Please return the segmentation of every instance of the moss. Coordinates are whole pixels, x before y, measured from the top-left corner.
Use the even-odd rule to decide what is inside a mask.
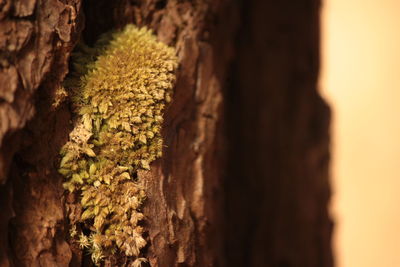
[[[75,120],[75,125],[68,142],[61,149],[61,159],[59,171],[66,179],[63,187],[71,193],[79,194],[82,210],[79,220],[71,226],[71,235],[79,244],[81,248],[86,248],[91,254],[92,260],[96,264],[116,253],[122,253],[132,258],[137,264],[145,260],[140,257],[140,250],[147,244],[142,235],[144,230],[138,224],[145,216],[139,211],[146,196],[145,191],[135,177],[139,169],[149,169],[151,162],[162,155],[162,138],[160,132],[163,120],[163,113],[166,103],[170,101],[175,78],[174,71],[178,65],[175,50],[158,41],[151,31],[145,28],[139,29],[132,25],[127,25],[123,31],[104,34],[92,49],[82,44],[73,57],[74,71],[66,81],[65,85],[70,93]]]

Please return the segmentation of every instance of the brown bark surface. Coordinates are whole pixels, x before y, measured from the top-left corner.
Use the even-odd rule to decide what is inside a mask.
[[[68,70],[68,58],[85,23],[82,38],[91,45],[101,33],[132,23],[154,29],[160,40],[177,48],[180,63],[173,102],[167,111],[163,134],[165,141],[164,156],[151,165],[151,171],[138,174],[145,180],[148,198],[144,207],[148,245],[144,253],[151,266],[317,266],[332,266],[330,243],[331,225],[327,211],[329,196],[328,168],[329,156],[329,110],[318,95],[316,87],[318,73],[319,51],[318,32],[319,0],[304,0],[296,3],[269,1],[211,1],[145,0],[141,1],[55,0],[20,0],[4,2],[0,9],[0,143],[0,205],[3,211],[0,215],[0,266],[90,266],[90,261],[68,239],[68,223],[65,217],[62,178],[56,171],[59,149],[64,144],[71,129],[68,100],[63,101],[59,88]]]
[[[229,165],[228,169],[227,194],[229,231],[228,232],[228,250],[229,266],[249,266],[306,267],[332,266],[331,241],[332,223],[329,218],[328,207],[330,194],[329,177],[329,134],[330,110],[318,94],[317,87],[319,64],[319,17],[320,1],[307,0],[294,2],[280,1],[247,1],[243,11],[237,51],[237,59],[233,68],[232,85],[226,99],[228,109]]]
[[[67,266],[72,256],[63,231],[64,220],[63,211],[61,181],[56,173],[53,165],[62,141],[67,136],[68,126],[68,112],[65,108],[57,110],[50,108],[55,98],[54,94],[68,70],[68,59],[79,32],[79,26],[82,21],[80,15],[80,1],[76,0],[59,1],[55,0],[44,1],[40,0],[5,0],[0,3],[0,62],[0,184],[4,184],[0,190],[1,207],[3,211],[0,215],[0,266]],[[18,130],[25,126],[24,131]]]

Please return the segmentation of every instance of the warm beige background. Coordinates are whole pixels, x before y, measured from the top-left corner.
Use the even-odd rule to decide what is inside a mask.
[[[400,261],[400,0],[325,0],[322,19],[322,70],[320,88],[334,109],[333,138],[333,152],[334,158],[332,171],[334,188],[333,213],[337,223],[335,231],[335,247],[337,267],[400,267]]]

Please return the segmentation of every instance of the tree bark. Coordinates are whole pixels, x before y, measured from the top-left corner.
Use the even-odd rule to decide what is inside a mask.
[[[230,89],[226,97],[228,120],[228,136],[230,141],[227,189],[227,218],[229,223],[228,240],[228,258],[231,266],[275,266],[279,267],[300,266],[332,266],[331,241],[332,224],[328,212],[330,194],[329,177],[329,134],[330,110],[318,94],[317,88],[319,64],[319,15],[320,1],[307,0],[288,3],[284,1],[249,1],[242,12],[241,27]]]
[[[162,42],[176,47],[180,63],[173,101],[167,110],[163,133],[165,146],[163,157],[152,164],[151,171],[141,171],[138,176],[145,181],[147,199],[143,208],[148,245],[144,253],[151,266],[327,266],[333,266],[330,244],[332,224],[328,215],[329,187],[329,109],[319,96],[316,88],[319,63],[319,0],[303,0],[298,2],[205,0],[191,1],[169,0],[117,1],[81,0],[16,0],[0,6],[0,65],[0,184],[0,206],[4,209],[0,216],[0,266],[91,266],[90,259],[69,240],[62,177],[56,171],[60,159],[58,153],[72,128],[68,98],[59,94],[62,81],[67,73],[69,56],[79,37],[89,44],[93,44],[101,33],[131,23],[152,28]]]

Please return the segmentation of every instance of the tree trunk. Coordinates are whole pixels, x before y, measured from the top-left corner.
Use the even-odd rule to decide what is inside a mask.
[[[143,253],[151,266],[224,266],[329,267],[333,265],[330,243],[332,225],[327,211],[330,192],[328,171],[329,163],[329,129],[330,111],[319,96],[316,88],[319,64],[319,0],[303,0],[295,3],[257,0],[247,1],[217,0],[213,1],[147,0],[140,1],[70,0],[6,0],[0,8],[0,185],[0,205],[4,211],[0,214],[0,266],[91,266],[90,259],[69,240],[67,216],[65,210],[66,195],[62,186],[63,178],[57,171],[60,147],[65,143],[72,128],[68,97],[61,95],[61,83],[68,72],[69,56],[79,37],[92,45],[103,32],[131,23],[152,28],[162,42],[177,48],[180,65],[172,103],[167,110],[163,128],[164,146],[163,157],[152,164],[150,171],[140,171],[139,178],[145,181],[147,199],[143,208],[148,245]]]

